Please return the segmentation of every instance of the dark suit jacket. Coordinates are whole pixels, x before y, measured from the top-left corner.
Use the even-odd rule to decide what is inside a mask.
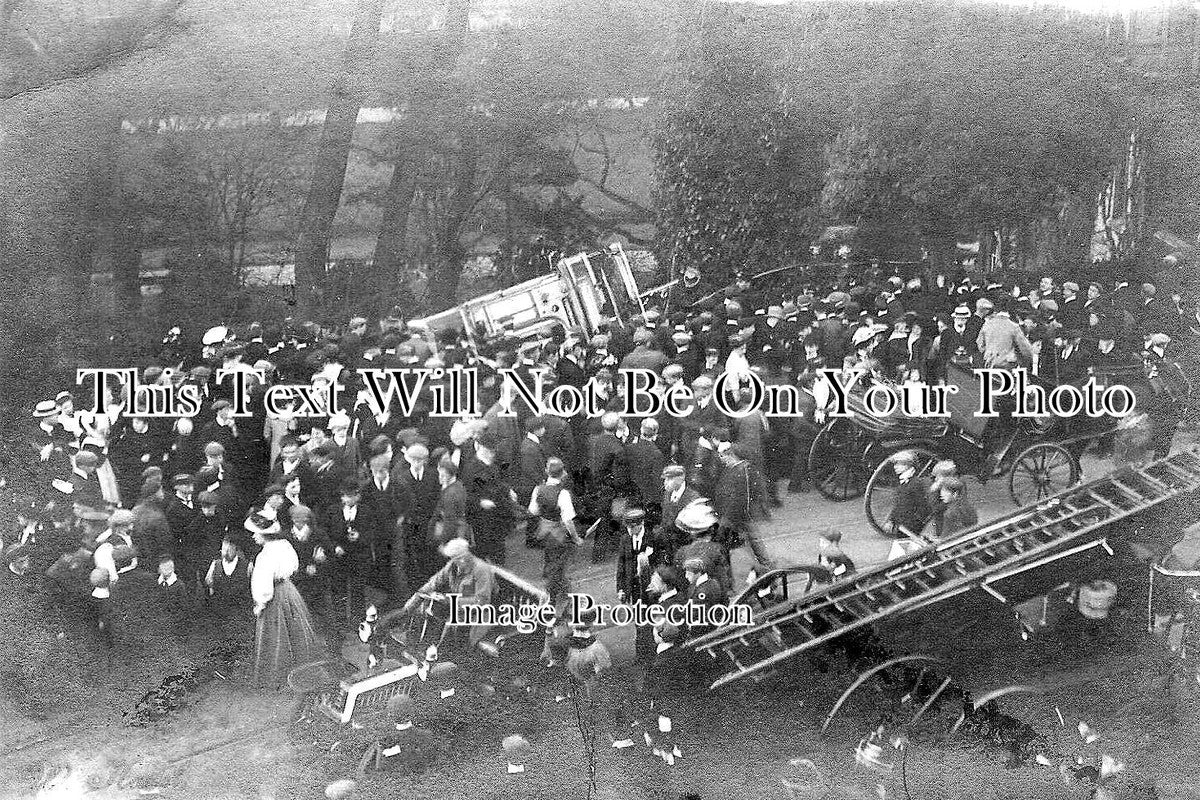
[[[193,507],[189,509],[177,496],[173,495],[167,500],[165,514],[171,536],[172,553],[178,558],[185,559],[192,547],[200,522],[200,512],[198,503],[193,500]],[[190,572],[185,572],[182,565],[177,565],[181,567],[178,574],[190,576]],[[198,568],[199,564],[187,564],[187,568]]]
[[[544,480],[547,459],[544,446],[539,442],[535,442],[527,436],[520,441],[518,462],[513,477],[513,485],[520,503],[527,504],[534,488]]]
[[[379,535],[378,520],[373,517],[372,510],[364,500],[360,498],[356,517],[352,525],[346,522],[341,504],[328,506],[323,517],[321,527],[335,547],[341,546],[346,553],[339,560],[344,565],[352,569],[359,568],[372,563],[374,554],[373,548]],[[352,532],[357,533],[357,538],[352,537]]]
[[[665,457],[657,442],[652,442],[639,438],[626,446],[626,456],[629,466],[632,481],[637,488],[642,504],[657,503],[661,494],[661,473],[664,465]]]
[[[419,482],[414,479],[408,464],[402,459],[392,473],[392,480],[405,488],[411,500],[408,516],[414,527],[418,527],[423,531],[427,529],[438,505],[441,492],[436,469],[426,466]]]
[[[556,369],[558,385],[567,385],[582,388],[588,382],[588,374],[585,368],[568,359],[564,358],[559,360]]]
[[[388,535],[394,530],[396,522],[402,517],[406,517],[412,505],[412,498],[406,486],[390,478],[389,482],[382,492],[372,480],[363,487],[361,503],[369,508],[381,534]]]
[[[717,481],[713,499],[714,509],[719,517],[722,528],[743,532],[751,525],[750,504],[751,500],[750,485],[749,462],[743,460],[731,465],[724,466]]]
[[[641,550],[634,551],[632,536],[626,531],[622,533],[619,544],[616,575],[616,590],[626,592],[626,602],[648,601],[647,587],[654,568],[663,563],[670,563],[670,558],[673,553],[668,553],[651,531],[647,530],[642,536]],[[641,575],[637,575],[637,555],[651,549],[648,566],[644,568]]]

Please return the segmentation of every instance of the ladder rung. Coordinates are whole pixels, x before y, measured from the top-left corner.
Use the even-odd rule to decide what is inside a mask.
[[[1126,512],[1127,510],[1117,505],[1112,501],[1099,494],[1094,490],[1089,490],[1090,495],[1099,502],[1113,511],[1120,513]]]
[[[1111,484],[1138,504],[1145,502],[1148,498],[1144,496],[1133,488],[1123,483],[1119,479],[1113,478],[1109,480]]]
[[[1172,489],[1149,475],[1144,469],[1134,470],[1140,479],[1146,483],[1157,492],[1163,495],[1169,494]]]

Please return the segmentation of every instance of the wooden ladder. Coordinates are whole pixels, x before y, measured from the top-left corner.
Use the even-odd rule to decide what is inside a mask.
[[[1171,497],[1200,488],[1200,451],[1189,449],[1141,468],[1127,467],[960,534],[815,592],[765,608],[751,626],[722,628],[688,642],[690,646],[716,660],[723,660],[733,668],[714,682],[712,688],[758,674],[856,629],[936,603],[985,585],[989,578],[1052,562],[1078,550],[1080,544],[1100,538],[1096,532],[1114,522],[1147,509]]]

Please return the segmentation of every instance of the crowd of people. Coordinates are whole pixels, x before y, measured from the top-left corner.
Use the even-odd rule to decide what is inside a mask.
[[[21,505],[18,524],[2,539],[7,570],[27,580],[48,580],[66,603],[87,608],[105,646],[119,646],[131,613],[177,629],[210,621],[227,635],[250,638],[256,615],[258,677],[274,685],[316,645],[317,635],[352,631],[374,601],[403,608],[418,591],[482,582],[479,564],[505,565],[512,536],[543,556],[545,589],[558,604],[569,594],[577,548],[589,538],[594,562],[615,562],[615,589],[623,602],[724,604],[736,593],[729,551],[748,545],[757,575],[775,565],[756,530],[782,504],[781,493],[811,490],[808,453],[826,414],[821,368],[858,371],[866,381],[945,381],[949,365],[1026,368],[1046,384],[1116,381],[1136,385],[1138,410],[1123,422],[1125,460],[1166,454],[1190,393],[1194,362],[1179,358],[1200,336],[1200,311],[1154,287],[1036,279],[1017,283],[937,271],[903,276],[874,269],[818,283],[802,275],[764,287],[740,281],[694,304],[680,300],[585,336],[558,326],[535,342],[481,341],[404,322],[397,311],[375,322],[357,316],[337,332],[291,321],[215,329],[194,338],[175,329],[135,367],[142,387],[190,386],[200,399],[198,414],[147,415],[149,397],[111,390],[102,407],[80,410],[90,386],[36,403],[29,426],[29,471],[36,498]],[[457,419],[432,415],[434,382],[420,391],[410,414],[373,406],[359,368],[477,367],[482,415]],[[596,416],[557,417],[515,402],[515,416],[503,413],[497,369],[548,369],[547,386],[592,384],[604,407]],[[910,499],[920,510],[892,526],[897,537],[943,534],[975,524],[966,482],[950,464]],[[696,402],[687,416],[626,414],[619,369],[653,369],[665,390],[682,382],[692,388]],[[736,388],[752,372],[764,382],[798,385],[803,404],[792,416],[769,418],[739,395],[713,403],[715,378],[726,372]],[[684,665],[676,645],[699,632],[667,624],[637,629],[635,651],[650,689]],[[270,385],[311,384],[316,404],[336,385],[338,404],[313,414],[293,399],[279,416],[268,415],[262,399]],[[585,624],[570,646],[572,672],[586,680],[609,666]],[[822,538],[820,559],[835,578],[855,568],[831,530]],[[215,377],[243,371],[251,399],[247,415],[238,415],[232,380]],[[895,464],[903,486],[911,463],[900,457]],[[724,415],[718,405],[740,405],[738,415]]]

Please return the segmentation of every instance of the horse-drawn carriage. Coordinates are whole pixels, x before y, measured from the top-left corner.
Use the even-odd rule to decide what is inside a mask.
[[[831,418],[816,436],[809,453],[809,467],[815,487],[826,497],[840,502],[865,495],[866,514],[874,527],[883,532],[899,483],[890,461],[903,450],[915,455],[918,475],[930,472],[937,460],[952,459],[962,474],[976,474],[984,481],[1006,475],[1009,494],[1018,506],[1039,501],[1075,485],[1081,477],[1080,457],[1091,442],[1112,432],[1116,423],[1112,418],[1064,417],[985,418],[975,415],[979,407],[979,386],[974,376],[962,368],[951,364],[948,384],[959,388],[947,397],[948,416],[882,416],[869,409],[862,391],[850,391],[847,404],[850,415]]]
[[[411,613],[398,609],[360,627],[360,641],[343,647],[341,658],[326,659],[297,667],[288,675],[289,688],[307,697],[313,709],[336,723],[346,724],[384,713],[391,698],[402,693],[419,700],[422,695],[445,696],[457,686],[474,688],[482,694],[512,671],[523,669],[536,660],[542,649],[542,630],[524,634],[514,625],[495,625],[485,632],[450,623],[450,606],[446,594],[419,594],[419,602]],[[493,589],[490,605],[497,610],[546,605],[550,598],[544,591],[503,568],[492,566]]]

